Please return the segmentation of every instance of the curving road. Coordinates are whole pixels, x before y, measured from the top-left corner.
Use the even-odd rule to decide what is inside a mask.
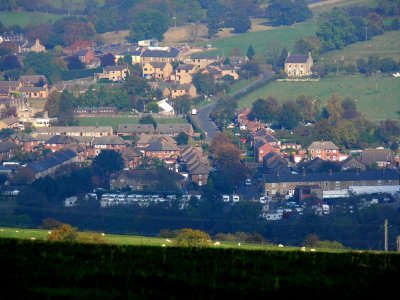
[[[209,141],[220,131],[218,127],[209,117],[214,107],[216,101],[214,98],[213,102],[199,109],[197,115],[192,116],[199,124],[202,130],[208,134],[206,140]],[[267,80],[272,77],[275,73],[268,71],[258,76],[260,77],[257,80],[246,86],[241,89],[230,96],[233,96],[247,89],[254,85],[258,82],[263,80]]]

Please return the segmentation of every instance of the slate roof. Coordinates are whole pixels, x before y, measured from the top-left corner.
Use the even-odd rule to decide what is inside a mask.
[[[36,133],[39,134],[66,134],[70,133],[91,132],[103,132],[112,133],[113,131],[111,126],[54,126],[50,127],[36,128]]]
[[[173,84],[171,88],[173,90],[184,90],[186,91],[190,89],[193,85],[191,84]]]
[[[162,138],[160,138],[155,141],[150,143],[150,145],[144,149],[146,150],[144,151],[179,151],[180,149],[177,145],[169,142]]]
[[[149,64],[154,68],[160,69],[164,69],[166,67],[167,63],[165,62],[148,62],[148,64]]]
[[[176,70],[185,70],[189,71],[193,69],[194,67],[195,69],[195,65],[189,64],[181,64],[177,66]]]
[[[125,145],[126,143],[126,141],[121,138],[117,136],[105,136],[101,137],[95,137],[93,140],[92,144],[95,145]]]
[[[328,173],[317,173],[295,174],[288,173],[282,174],[265,174],[264,179],[265,183],[293,182],[310,182],[333,181],[349,181],[384,180],[399,180],[399,174],[397,171],[387,170],[385,172],[381,171],[350,172],[333,172],[332,174]]]
[[[4,142],[0,142],[0,153],[6,153],[14,149],[20,148],[23,146],[19,145],[18,145],[11,141],[2,141]]]
[[[188,135],[192,127],[191,124],[158,124],[156,130],[157,133],[164,134],[173,134],[177,133],[184,132]]]
[[[309,55],[293,54],[292,54],[288,56],[285,62],[286,63],[306,63],[309,57]]]
[[[23,93],[24,92],[39,92],[48,90],[44,87],[22,87],[18,90]]]
[[[147,49],[144,51],[143,51],[141,56],[144,57],[162,57],[175,58],[179,55],[180,51],[179,49],[172,47],[170,47],[169,50],[153,50]]]
[[[0,90],[16,90],[16,89],[19,85],[19,81],[0,81]]]
[[[15,133],[17,134],[12,134],[10,137],[10,139],[15,140],[19,140],[21,142],[31,142],[38,141],[35,138],[28,134],[24,133]]]
[[[193,175],[197,175],[201,174],[201,175],[209,173],[211,168],[207,165],[201,162],[196,162],[195,164],[188,166],[189,174]]]
[[[65,135],[55,135],[51,137],[44,143],[47,144],[69,144],[78,143],[79,141],[69,136]]]
[[[152,124],[119,124],[117,127],[117,133],[152,133],[154,132],[154,128]]]
[[[75,152],[70,149],[63,149],[53,153],[44,159],[40,161],[35,162],[28,165],[27,168],[31,169],[34,173],[37,173],[42,172],[55,166],[60,165],[72,159],[78,155]]]
[[[20,76],[19,80],[23,83],[26,84],[28,84],[26,83],[35,85],[39,83],[41,81],[45,82],[43,83],[48,83],[48,82],[47,78],[43,75],[23,75],[24,76]]]
[[[0,121],[7,125],[8,126],[15,124],[19,122],[19,119],[13,116],[9,117],[3,119],[0,119]]]
[[[152,181],[158,180],[159,176],[161,172],[160,170],[152,169],[136,169],[134,170],[124,170],[117,173],[116,173],[110,177],[113,178],[117,178],[121,177],[121,176],[129,179],[146,180],[154,180]],[[183,176],[175,172],[166,169],[165,172],[171,180],[180,180],[184,179]]]

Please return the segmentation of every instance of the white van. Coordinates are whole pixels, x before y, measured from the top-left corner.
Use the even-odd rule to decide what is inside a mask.
[[[223,202],[229,202],[230,200],[230,196],[228,195],[224,195],[222,196]]]
[[[232,197],[232,201],[235,202],[239,202],[240,198],[239,195],[234,194]]]

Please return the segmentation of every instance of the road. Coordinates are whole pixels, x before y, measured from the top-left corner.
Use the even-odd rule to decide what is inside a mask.
[[[218,132],[220,132],[216,124],[209,117],[212,110],[215,104],[215,102],[212,103],[207,105],[203,107],[198,111],[197,118],[199,122],[200,126],[204,132],[207,132],[207,136],[206,140],[208,141],[212,139]]]
[[[203,131],[207,133],[207,137],[206,140],[209,141],[219,132],[219,129],[215,123],[209,117],[217,100],[213,98],[213,102],[199,109],[197,115],[193,117],[198,121],[199,125]],[[260,81],[264,81],[270,79],[275,73],[268,71],[258,76],[259,78],[250,84],[244,87],[233,94],[231,96],[238,94],[241,92],[245,92],[246,90]]]

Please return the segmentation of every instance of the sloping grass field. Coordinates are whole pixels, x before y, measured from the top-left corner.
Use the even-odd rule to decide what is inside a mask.
[[[59,15],[47,13],[22,12],[0,12],[0,21],[4,26],[9,27],[14,25],[18,25],[23,28],[29,25],[34,25],[42,23],[54,22],[62,17],[62,15]]]
[[[383,120],[389,118],[398,118],[397,112],[400,111],[400,79],[392,77],[376,78],[367,78],[360,76],[346,76],[342,77],[335,77],[323,79],[318,82],[274,82],[259,89],[243,98],[239,102],[239,107],[251,107],[252,103],[259,98],[265,99],[269,96],[275,97],[281,102],[289,100],[295,100],[298,96],[303,95],[311,96],[322,101],[324,104],[330,98],[333,93],[337,93],[343,98],[350,97],[356,100],[358,110],[368,118],[374,121]]]
[[[398,62],[400,61],[400,29],[395,31],[388,31],[382,35],[373,37],[372,39],[367,41],[367,43],[363,42],[358,42],[350,45],[341,50],[337,50],[328,52],[321,57],[322,61],[320,62],[333,62],[337,59],[343,59],[344,64],[356,63],[357,59],[361,58],[368,59],[368,56],[375,55],[381,58],[388,57],[392,58]]]
[[[12,239],[0,239],[0,264],[2,268],[0,275],[0,298],[5,299],[188,299],[255,299],[279,297],[286,299],[325,298],[354,299],[375,297],[397,299],[400,295],[397,282],[400,274],[400,255],[393,253],[360,253],[356,252],[338,253],[289,251],[269,251],[234,249],[194,248],[99,245],[87,244],[53,243]]]
[[[243,56],[251,44],[255,50],[256,54],[265,55],[266,51],[270,51],[276,46],[279,50],[285,46],[289,51],[292,50],[295,41],[303,37],[313,35],[315,34],[316,28],[314,21],[307,21],[309,22],[299,23],[293,26],[284,26],[272,28],[268,30],[262,31],[250,32],[230,37],[211,40],[208,44],[212,44],[212,48],[216,48],[216,50],[207,51],[206,53],[229,56],[231,48],[240,48]]]

